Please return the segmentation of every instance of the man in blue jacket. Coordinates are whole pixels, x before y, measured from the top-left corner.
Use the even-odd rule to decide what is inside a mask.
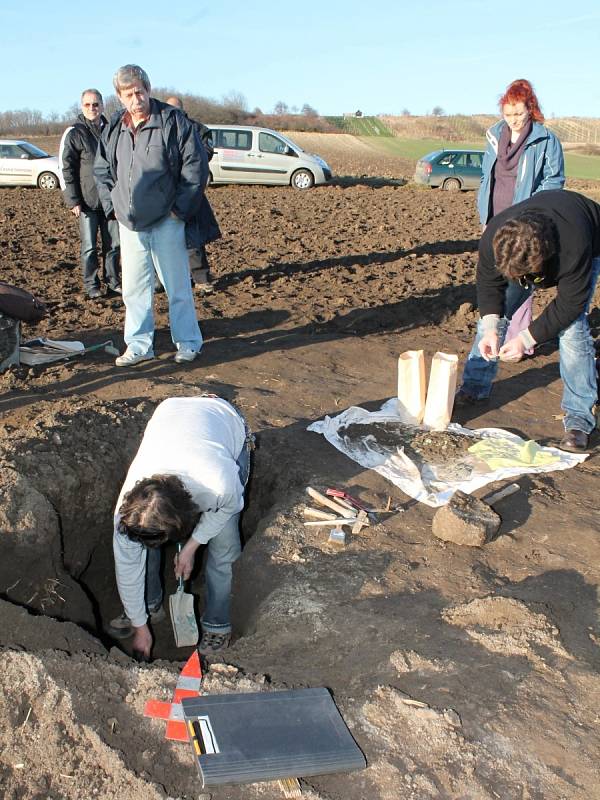
[[[88,298],[92,300],[99,299],[102,295],[99,273],[99,264],[97,238],[100,231],[104,264],[104,280],[110,292],[121,295],[119,255],[119,229],[116,219],[107,219],[100,202],[93,172],[95,156],[102,130],[108,123],[103,114],[103,97],[97,89],[85,89],[81,97],[81,113],[74,124],[66,129],[60,142],[59,159],[61,174],[61,186],[66,205],[79,222],[81,245],[81,260],[84,289]]]
[[[208,177],[208,164],[205,150],[193,127],[181,111],[150,97],[150,81],[145,71],[137,65],[125,65],[116,72],[113,83],[124,110],[115,114],[103,132],[96,158],[94,173],[103,207],[108,217],[114,216],[118,220],[121,243],[123,299],[126,307],[125,334],[126,350],[115,362],[118,367],[130,366],[153,358],[154,317],[153,312],[154,269],[168,295],[171,336],[177,348],[175,360],[180,363],[193,361],[201,349],[202,338],[196,315],[189,275],[189,263],[185,240],[185,222],[197,216]]]

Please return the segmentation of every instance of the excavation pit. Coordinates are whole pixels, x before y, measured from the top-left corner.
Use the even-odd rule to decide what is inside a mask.
[[[31,612],[74,623],[93,635],[108,649],[115,645],[129,653],[131,640],[114,640],[107,631],[108,622],[122,611],[115,580],[112,541],[114,507],[129,465],[140,443],[145,426],[157,404],[144,400],[78,403],[70,406],[58,404],[31,415],[26,429],[4,428],[1,433],[0,522],[4,556],[0,563],[0,598]],[[168,616],[156,625],[153,658],[181,660],[187,651],[176,648]],[[172,568],[175,546],[167,545],[163,550],[164,601],[177,587]],[[197,560],[192,580],[193,592],[201,599],[203,590],[201,560]],[[250,518],[256,517],[256,505],[247,512]]]

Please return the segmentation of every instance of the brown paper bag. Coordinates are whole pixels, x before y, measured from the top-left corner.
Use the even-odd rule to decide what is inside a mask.
[[[416,351],[407,351],[401,354],[398,359],[398,413],[402,421],[407,424],[420,424],[422,420],[425,406],[425,393],[426,389],[424,355],[422,350]]]
[[[423,420],[424,425],[434,430],[445,430],[450,422],[452,414],[457,381],[458,355],[437,352],[433,357]]]

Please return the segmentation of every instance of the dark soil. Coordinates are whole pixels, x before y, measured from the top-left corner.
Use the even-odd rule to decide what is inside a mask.
[[[474,278],[479,230],[473,193],[443,193],[410,185],[414,164],[387,157],[347,136],[303,137],[305,146],[329,159],[337,177],[330,185],[302,193],[283,188],[232,186],[208,190],[225,236],[209,250],[216,291],[196,300],[206,347],[191,365],[175,365],[163,294],[156,297],[156,360],[123,370],[103,351],[44,368],[12,367],[0,376],[0,685],[0,784],[6,800],[106,798],[280,798],[278,786],[226,787],[203,795],[189,747],[164,741],[164,723],[142,717],[146,698],[170,699],[181,663],[192,651],[175,649],[168,621],[157,625],[154,664],[138,666],[128,655],[128,644],[108,639],[105,624],[119,610],[111,553],[112,511],[125,471],[155,404],[167,397],[210,390],[236,402],[259,437],[243,526],[246,544],[235,575],[233,645],[207,675],[206,691],[268,691],[281,687],[328,686],[369,763],[362,773],[303,779],[303,796],[312,800],[463,798],[475,800],[587,800],[598,795],[600,667],[598,493],[597,451],[577,469],[520,478],[522,490],[503,507],[500,535],[480,549],[442,543],[431,534],[432,508],[411,502],[376,472],[363,469],[305,428],[314,420],[356,404],[374,410],[395,393],[397,355],[408,349],[468,353],[476,322]],[[123,308],[119,298],[86,301],[81,287],[77,223],[56,192],[4,187],[0,192],[1,278],[35,292],[50,308],[49,318],[21,334],[99,343],[110,339],[122,349]],[[455,421],[474,427],[501,427],[546,444],[562,436],[558,364],[554,342],[519,364],[503,364],[490,404],[457,412]],[[305,486],[343,488],[375,507],[401,508],[334,549],[327,543],[328,530],[303,527]],[[441,450],[437,435],[428,434],[408,443],[418,458]],[[597,185],[572,181],[570,187],[598,196]],[[459,443],[446,436],[446,449],[455,459]],[[597,334],[600,324],[597,302],[589,319]],[[165,568],[166,594],[173,590],[174,576]],[[55,152],[58,141],[40,143]],[[538,308],[549,299],[540,291]]]
[[[390,422],[380,422],[367,424],[352,424],[340,429],[340,436],[347,437],[351,441],[357,442],[371,436],[374,444],[382,453],[395,453],[399,447],[404,449],[409,458],[421,468],[424,464],[438,465],[449,464],[466,455],[469,447],[482,439],[476,436],[468,436],[450,431],[430,431],[414,426]]]

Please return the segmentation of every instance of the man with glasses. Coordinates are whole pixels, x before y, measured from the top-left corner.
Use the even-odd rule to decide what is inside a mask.
[[[115,219],[107,219],[100,202],[93,174],[94,161],[101,133],[107,122],[103,114],[103,97],[97,89],[85,89],[81,96],[82,113],[78,115],[77,121],[64,132],[60,145],[59,158],[61,173],[61,186],[65,203],[79,222],[81,246],[81,260],[84,290],[89,299],[96,300],[102,297],[97,241],[99,231],[101,239],[104,268],[104,279],[108,293],[121,295],[119,253],[119,235],[118,224]]]
[[[499,360],[514,361],[521,359],[526,349],[558,337],[561,378],[563,382],[562,404],[565,432],[559,447],[572,452],[586,452],[589,436],[596,426],[593,408],[597,401],[597,380],[594,345],[587,317],[600,269],[600,205],[575,192],[556,190],[542,192],[501,212],[490,221],[480,241],[477,274],[477,293],[480,316],[476,338],[466,363],[461,387],[456,397],[456,405],[465,405],[489,398]],[[556,295],[537,318],[514,339],[504,342],[512,314],[535,288],[556,287]]]
[[[130,467],[116,504],[113,543],[117,584],[125,612],[110,622],[108,632],[116,638],[133,637],[133,651],[149,659],[153,641],[151,627],[166,617],[162,608],[163,594],[160,576],[161,547],[169,542],[183,547],[174,562],[175,577],[187,580],[191,575],[198,548],[206,544],[205,600],[202,618],[202,639],[198,648],[203,655],[215,653],[228,647],[231,632],[230,605],[232,565],[241,552],[239,520],[244,504],[244,490],[249,476],[251,436],[243,418],[231,404],[215,395],[168,399],[159,404],[147,426],[139,449]]]

